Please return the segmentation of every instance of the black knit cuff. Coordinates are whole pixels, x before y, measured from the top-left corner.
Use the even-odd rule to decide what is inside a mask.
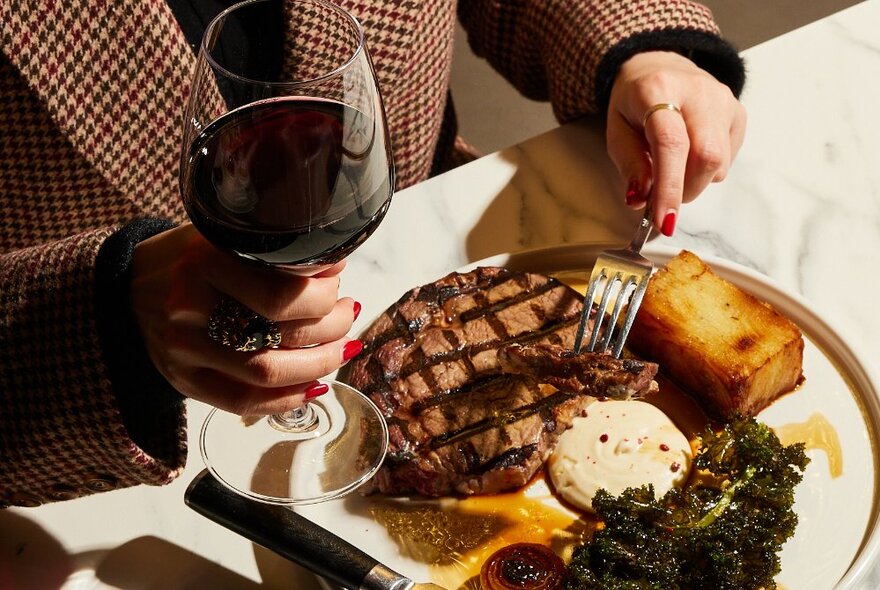
[[[130,305],[130,276],[135,246],[140,242],[175,226],[171,223],[161,219],[139,219],[129,223],[107,238],[97,254],[95,296],[97,327],[109,374],[125,426],[131,439],[146,452],[160,460],[171,458],[162,456],[172,452],[174,445],[168,445],[168,437],[176,437],[183,409],[183,398],[157,370],[150,359],[142,340],[140,331]]]
[[[624,39],[609,50],[598,67],[596,78],[597,104],[601,112],[605,112],[608,106],[611,90],[618,72],[623,63],[637,53],[655,50],[674,51],[685,55],[697,65],[711,74],[718,80],[728,86],[736,97],[740,96],[744,86],[746,76],[744,63],[735,47],[721,37],[702,31],[690,29],[671,29],[640,33]]]

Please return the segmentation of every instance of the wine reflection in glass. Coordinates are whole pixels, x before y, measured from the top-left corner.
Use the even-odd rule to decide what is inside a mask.
[[[324,0],[247,0],[224,11],[208,25],[199,52],[185,118],[180,180],[185,209],[196,228],[213,244],[255,263],[305,275],[315,274],[342,260],[363,242],[379,224],[390,203],[395,179],[383,106],[361,26],[348,12]],[[378,409],[366,396],[346,385],[326,378],[329,392],[293,410],[248,423],[239,416],[212,409],[201,431],[200,449],[211,473],[234,491],[265,502],[294,505],[319,502],[346,494],[370,478],[381,464],[387,445],[388,429]]]

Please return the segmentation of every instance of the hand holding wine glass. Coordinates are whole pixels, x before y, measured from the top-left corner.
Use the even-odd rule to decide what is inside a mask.
[[[187,223],[141,242],[135,250],[131,287],[133,308],[147,349],[156,368],[175,389],[186,396],[239,415],[256,415],[280,412],[300,404],[325,390],[316,380],[334,371],[359,349],[360,343],[348,336],[360,305],[350,297],[339,298],[340,273],[346,265],[344,261],[317,275],[303,277],[259,267],[218,249],[202,237],[191,224]],[[244,355],[210,340],[206,330],[207,318],[222,293],[274,320],[282,336],[281,347]]]
[[[323,0],[247,0],[224,11],[206,28],[185,116],[180,178],[184,205],[197,231],[212,244],[266,273],[255,289],[277,303],[276,286],[305,277],[319,281],[369,236],[383,218],[393,192],[393,169],[382,103],[360,24],[344,10]],[[387,427],[378,409],[366,396],[340,383],[327,379],[316,385],[330,390],[304,405],[254,420],[214,409],[201,432],[201,454],[213,475],[237,492],[262,501],[291,505],[322,501],[350,492],[378,470],[387,445]],[[296,372],[296,355],[309,354],[309,349],[288,349],[276,317],[234,298],[235,279],[206,320],[208,335],[230,355],[241,355],[243,367],[254,366],[261,355],[289,354],[289,371]]]

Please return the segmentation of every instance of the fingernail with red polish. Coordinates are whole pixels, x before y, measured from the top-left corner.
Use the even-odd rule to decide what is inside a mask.
[[[666,214],[663,220],[661,230],[662,234],[668,237],[673,235],[675,229],[676,219],[677,215],[675,210],[669,210]]]
[[[329,391],[329,385],[316,381],[305,389],[305,399],[309,400],[324,394]]]
[[[638,201],[638,182],[636,179],[632,179],[629,184],[627,190],[625,194],[625,201],[628,206],[632,205]]]
[[[353,312],[354,318],[352,319],[356,320],[360,314],[362,309],[362,306],[360,302],[355,301],[353,304]]]
[[[363,343],[359,340],[352,340],[344,345],[343,350],[343,361],[348,361],[354,358],[362,351],[363,347]]]

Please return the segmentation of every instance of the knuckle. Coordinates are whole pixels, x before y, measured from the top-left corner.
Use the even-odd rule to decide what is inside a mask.
[[[302,345],[311,343],[313,332],[312,328],[308,325],[298,324],[285,329],[285,332],[283,340],[291,345]]]
[[[275,293],[262,293],[252,302],[253,310],[269,319],[274,320],[282,320],[286,318],[291,302],[284,297],[279,296]]]
[[[664,129],[656,132],[655,137],[655,143],[660,150],[674,152],[685,152],[690,148],[689,140],[686,134],[680,133]]]
[[[288,321],[299,316],[299,307],[297,301],[272,300],[266,302],[265,311],[263,314],[268,319],[278,322]]]
[[[683,198],[684,188],[683,183],[675,181],[668,181],[670,182],[659,183],[656,188],[655,192],[657,196],[657,202],[655,206],[659,208],[661,201],[668,202],[674,202]]]
[[[325,279],[309,279],[313,284],[305,288],[301,285],[287,290],[279,290],[276,295],[266,300],[266,311],[275,314],[267,317],[278,320],[287,320],[317,318],[323,317],[331,313],[337,303],[339,284],[339,277],[329,277]]]
[[[327,316],[335,310],[337,300],[333,297],[328,297],[326,298],[322,298],[316,305],[316,313],[321,317]]]
[[[264,386],[273,385],[279,382],[281,372],[277,364],[273,362],[271,351],[262,351],[252,355],[245,363],[245,368],[252,382]]]
[[[726,161],[724,153],[716,142],[704,142],[691,146],[691,156],[698,165],[703,169],[712,171],[716,171],[720,169],[725,165]]]
[[[332,353],[321,355],[317,365],[320,367],[320,374],[325,375],[330,374],[341,366],[341,355],[336,355]]]
[[[317,292],[323,305],[333,307],[338,299],[340,280],[338,276],[334,276],[323,279],[320,279],[319,288]]]
[[[180,363],[173,360],[173,355],[161,362],[161,367],[157,367],[163,375],[173,387],[187,396],[191,396],[191,392],[198,391],[195,382],[192,369],[184,363]]]
[[[277,312],[278,314],[274,319],[292,321],[305,321],[313,319],[317,319],[326,316],[332,309],[332,302],[325,301],[325,298],[315,297],[301,298],[287,302],[287,305]]]
[[[653,70],[642,75],[636,80],[634,86],[637,97],[643,102],[651,102],[652,97],[669,95],[669,90],[675,85],[674,78],[676,77],[667,70]]]
[[[711,85],[712,90],[717,93],[719,104],[733,104],[742,106],[730,87],[725,84],[718,82],[713,76],[709,75],[706,79],[706,83]]]

